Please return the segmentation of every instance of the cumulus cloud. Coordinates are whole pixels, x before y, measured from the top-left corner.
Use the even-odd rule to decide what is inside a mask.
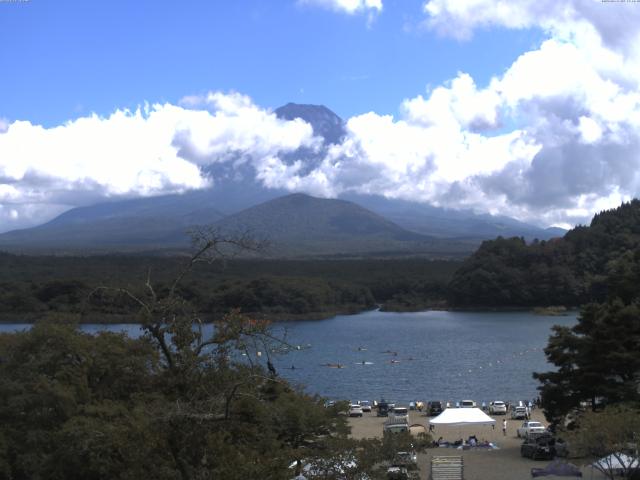
[[[25,226],[74,206],[85,205],[107,199],[157,195],[207,187],[217,180],[206,174],[205,166],[225,161],[264,163],[282,153],[305,147],[313,149],[318,141],[309,125],[300,120],[286,121],[277,118],[273,113],[258,107],[248,97],[238,94],[212,93],[203,97],[191,97],[181,106],[162,104],[147,106],[134,111],[118,110],[106,117],[93,115],[76,119],[52,128],[47,128],[24,121],[15,121],[8,124],[0,136],[0,222],[3,230]]]
[[[492,78],[486,86],[478,86],[469,74],[462,72],[446,83],[402,102],[400,119],[372,112],[351,118],[346,124],[347,136],[342,144],[331,147],[318,167],[306,174],[294,166],[268,178],[269,184],[285,188],[305,190],[330,197],[346,192],[372,193],[452,207],[461,207],[504,214],[543,224],[569,225],[586,221],[599,209],[610,208],[639,194],[640,182],[640,60],[636,46],[640,29],[640,9],[635,6],[578,1],[538,1],[508,2],[481,0],[431,0],[423,4],[429,27],[460,39],[470,38],[475,28],[541,28],[548,36],[538,47],[521,55],[505,72]],[[624,32],[616,34],[623,24]]]
[[[441,122],[434,121],[428,108],[416,109],[424,112],[425,117],[417,116],[415,109],[407,107],[408,114],[402,119],[379,115],[372,112],[349,119],[347,123],[347,136],[343,144],[331,146],[321,165],[309,175],[288,181],[325,196],[335,196],[347,192],[367,193],[450,206],[467,206],[460,202],[465,199],[449,199],[452,185],[465,181],[475,175],[488,174],[499,171],[512,160],[520,158],[531,158],[540,147],[527,141],[521,131],[515,131],[489,137],[462,127],[461,123],[443,116]],[[420,97],[406,102],[431,102]],[[467,198],[468,204],[477,201]]]
[[[404,101],[405,119],[432,129],[438,125],[450,133],[460,129],[460,145],[466,145],[470,151],[476,151],[476,144],[491,140],[495,149],[487,155],[502,155],[503,161],[494,161],[492,167],[483,172],[464,162],[478,161],[487,167],[491,165],[476,157],[461,161],[457,166],[469,174],[456,178],[447,175],[449,194],[438,197],[442,202],[463,204],[514,215],[527,220],[540,219],[549,223],[569,224],[586,221],[597,209],[610,207],[639,194],[640,180],[637,173],[640,159],[640,57],[636,46],[640,37],[640,9],[632,4],[574,0],[560,2],[548,0],[509,2],[482,0],[428,0],[424,5],[428,26],[440,33],[460,39],[470,39],[475,29],[497,27],[514,29],[538,28],[547,33],[547,39],[537,48],[523,54],[500,76],[496,76],[484,88],[478,88],[470,76],[463,73],[447,84],[434,89],[426,99],[421,96]],[[443,172],[443,153],[432,160]]]
[[[482,86],[469,74],[461,71],[449,81],[403,101],[397,118],[372,112],[350,118],[346,123],[346,136],[340,144],[323,145],[302,120],[285,121],[257,106],[245,95],[213,93],[183,99],[180,105],[153,105],[133,111],[117,111],[108,117],[88,116],[48,129],[24,121],[0,122],[0,222],[15,224],[21,219],[114,196],[152,195],[205,187],[222,179],[213,174],[217,165],[252,176],[265,187],[301,191],[331,198],[347,192],[369,193],[506,215],[547,225],[584,223],[598,210],[612,207],[640,193],[640,51],[636,47],[640,30],[640,9],[635,5],[572,0],[561,2],[546,0],[511,2],[480,0],[430,0],[424,3],[427,24],[442,34],[468,40],[478,28],[539,28],[547,34],[544,40]],[[381,11],[381,1],[306,1],[350,13]]]
[[[462,39],[469,39],[477,28],[503,27],[512,29],[535,28],[543,28],[553,37],[567,39],[579,37],[583,40],[591,32],[595,32],[607,46],[627,49],[637,37],[640,30],[640,10],[631,2],[603,2],[599,0],[521,0],[514,2],[498,0],[426,0],[423,7],[429,26],[442,34]]]
[[[381,12],[383,8],[382,0],[300,0],[301,5],[302,4],[314,5],[349,14],[363,13],[376,14]]]

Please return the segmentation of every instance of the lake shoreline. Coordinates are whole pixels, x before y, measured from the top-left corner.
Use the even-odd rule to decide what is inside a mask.
[[[314,393],[330,399],[387,398],[407,403],[418,398],[437,398],[456,401],[466,397],[488,402],[499,397],[507,400],[532,399],[538,394],[532,372],[544,372],[550,368],[544,353],[552,326],[557,325],[569,327],[576,323],[575,317],[545,317],[526,312],[503,313],[451,312],[390,313],[377,309],[356,315],[338,316],[323,321],[277,322],[272,325],[274,338],[283,338],[294,348],[283,351],[259,345],[253,347],[264,357],[265,351],[280,376]],[[120,319],[116,324],[77,324],[78,329],[88,334],[104,331],[124,334],[136,339],[145,333],[139,323],[125,323],[128,319]],[[32,325],[22,323],[0,324],[0,331],[10,333],[29,329]],[[215,325],[208,324],[203,327],[203,336],[212,335]],[[341,368],[329,368],[338,364]]]
[[[246,316],[256,317],[274,323],[281,323],[307,321],[318,321],[327,320],[339,316],[350,316],[378,310],[382,312],[395,313],[441,312],[480,313],[514,313],[529,312],[541,316],[567,316],[579,311],[580,307],[516,307],[512,306],[504,307],[455,307],[440,305],[422,306],[406,306],[402,308],[390,308],[383,304],[368,308],[361,309],[353,307],[341,310],[334,310],[321,312],[293,313],[279,313],[243,312]],[[7,314],[0,315],[0,324],[10,324],[14,323],[27,324],[33,324],[39,321],[50,319],[66,320],[80,324],[102,324],[106,325],[123,324],[142,324],[137,319],[137,315],[117,314],[84,314],[46,312],[48,313]],[[221,315],[208,315],[202,314],[203,323],[213,323],[221,319]]]

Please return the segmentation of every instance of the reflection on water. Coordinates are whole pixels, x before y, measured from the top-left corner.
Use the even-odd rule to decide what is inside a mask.
[[[308,392],[336,399],[388,399],[401,402],[435,399],[455,401],[470,398],[479,402],[497,399],[508,401],[535,398],[537,383],[532,377],[532,372],[550,369],[541,350],[546,346],[552,324],[573,325],[576,321],[576,313],[563,317],[544,317],[525,312],[436,312],[396,313],[372,311],[350,316],[341,316],[321,321],[306,321],[275,324],[276,334],[285,335],[290,343],[302,347],[272,358],[279,375],[305,387]],[[126,324],[112,325],[90,325],[82,325],[83,331],[94,332],[102,330],[123,331],[134,338],[142,334],[139,325]],[[0,331],[14,331],[30,327],[23,324],[0,324]]]

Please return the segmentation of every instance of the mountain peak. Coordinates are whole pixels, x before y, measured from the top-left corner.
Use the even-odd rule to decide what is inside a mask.
[[[280,107],[275,110],[277,117],[286,120],[292,120],[299,118],[311,125],[313,129],[314,135],[320,136],[324,138],[327,144],[336,144],[341,142],[346,133],[344,126],[344,121],[336,114],[324,105],[302,104],[290,103]]]
[[[405,252],[412,251],[425,251],[425,245],[430,245],[430,237],[407,231],[390,221],[352,202],[336,199],[318,198],[302,193],[292,193],[254,206],[220,220],[215,225],[224,232],[233,232],[249,230],[260,238],[270,239],[273,252],[279,255],[314,255],[367,253],[385,251]]]

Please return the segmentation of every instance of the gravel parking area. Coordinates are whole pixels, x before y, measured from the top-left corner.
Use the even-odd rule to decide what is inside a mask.
[[[507,435],[503,435],[501,427],[504,416],[495,416],[496,421],[495,430],[490,426],[450,427],[438,426],[432,434],[435,440],[440,437],[451,442],[474,435],[481,441],[485,439],[499,447],[497,450],[461,450],[453,448],[435,448],[418,455],[418,461],[421,479],[429,479],[430,458],[435,455],[462,455],[464,462],[464,480],[505,480],[532,479],[530,472],[532,467],[544,468],[549,461],[534,461],[520,456],[521,439],[516,437],[516,429],[523,421],[511,420],[507,415]],[[350,418],[349,423],[352,428],[351,436],[355,438],[381,438],[385,417],[377,417],[375,411],[366,414],[361,418]],[[586,466],[582,466],[583,478],[591,480],[602,480],[606,478],[601,473]],[[421,412],[411,411],[409,423],[425,425],[428,431],[428,418]],[[532,419],[546,423],[540,411],[533,411]],[[583,459],[571,459],[570,461],[579,466],[589,462]],[[568,478],[552,476],[547,478]]]

